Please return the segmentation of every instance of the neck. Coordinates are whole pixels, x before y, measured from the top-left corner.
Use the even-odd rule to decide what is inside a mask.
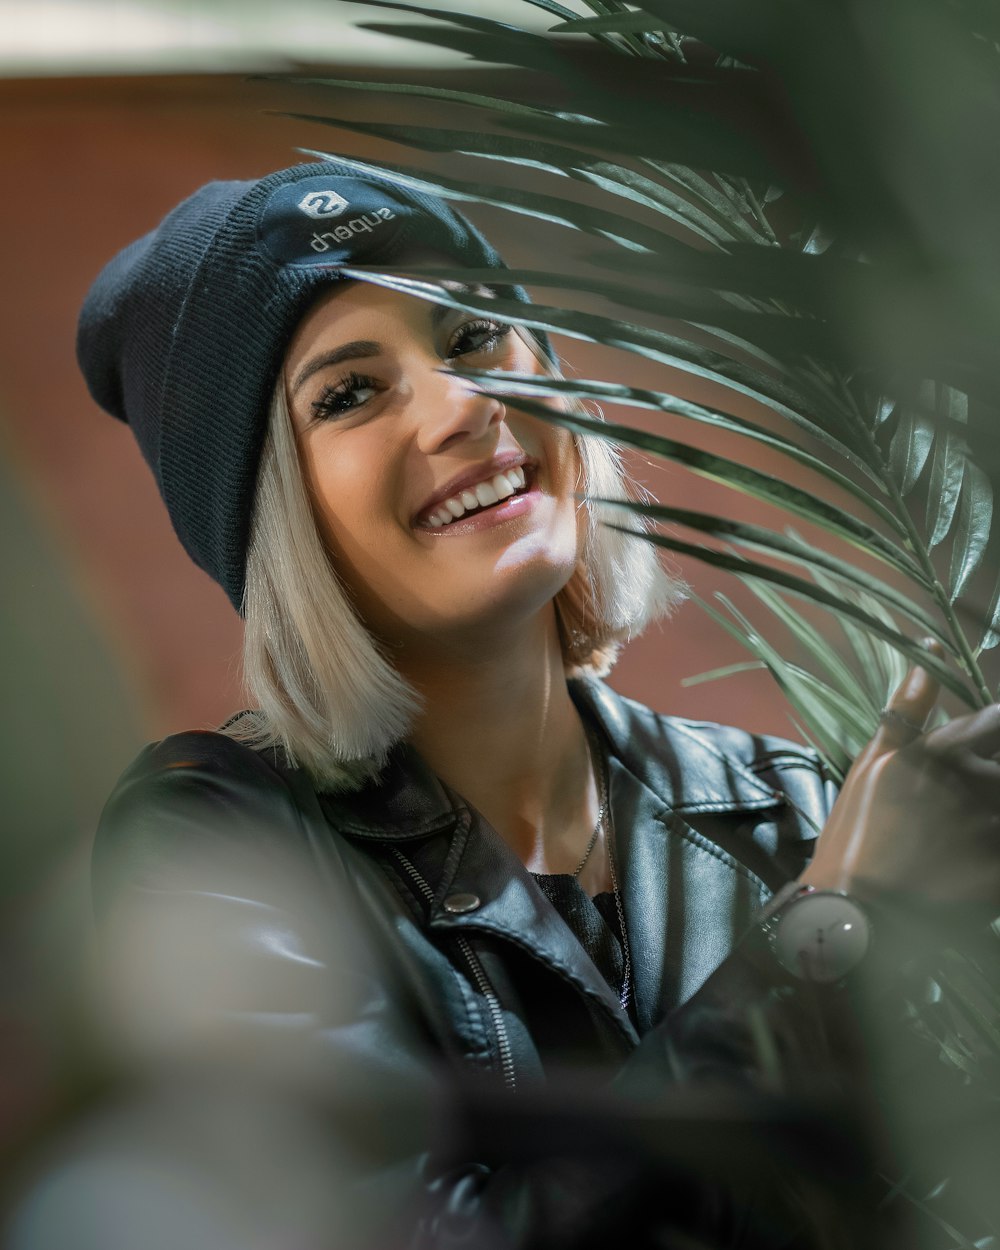
[[[516,638],[481,640],[467,650],[451,647],[448,655],[409,657],[399,666],[425,699],[425,709],[409,739],[434,771],[482,813],[532,872],[572,872],[580,861],[597,818],[599,804],[586,733],[568,690],[554,612],[527,622]]]

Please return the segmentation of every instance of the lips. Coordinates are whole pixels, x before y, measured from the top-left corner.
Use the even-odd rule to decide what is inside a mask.
[[[414,517],[412,524],[415,528],[439,529],[452,523],[466,514],[493,507],[524,490],[528,484],[536,463],[522,452],[511,452],[496,456],[455,476],[424,503]]]

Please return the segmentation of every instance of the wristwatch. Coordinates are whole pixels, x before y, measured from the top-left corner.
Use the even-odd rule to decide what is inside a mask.
[[[871,944],[872,934],[869,919],[859,903],[846,893],[794,883],[778,893],[772,901],[763,925],[772,954],[781,967],[801,980],[824,984],[832,984],[843,980],[862,962]]]

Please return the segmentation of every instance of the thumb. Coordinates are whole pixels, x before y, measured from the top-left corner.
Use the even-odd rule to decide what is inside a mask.
[[[921,665],[913,665],[890,698],[880,717],[880,725],[872,744],[878,753],[908,745],[922,734],[927,719],[934,707],[940,692],[939,682]],[[927,639],[922,644],[926,650],[940,659],[943,655],[943,648],[935,640]]]

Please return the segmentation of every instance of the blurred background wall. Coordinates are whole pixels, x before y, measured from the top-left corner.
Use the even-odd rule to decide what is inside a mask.
[[[74,341],[76,313],[95,274],[117,250],[153,226],[174,204],[210,178],[254,177],[297,161],[296,145],[416,163],[407,151],[276,115],[280,110],[319,111],[336,103],[356,116],[400,117],[399,106],[370,95],[361,104],[313,89],[251,78],[250,73],[326,64],[339,76],[378,78],[403,71],[467,89],[488,87],[490,74],[445,57],[423,62],[410,44],[355,32],[351,21],[371,13],[355,4],[97,4],[36,0],[0,6],[6,51],[0,52],[0,127],[5,135],[0,229],[0,541],[5,561],[0,667],[3,678],[3,965],[0,1007],[0,1119],[8,1145],[19,1140],[58,1100],[84,1036],[91,956],[86,875],[90,840],[104,797],[141,743],[187,727],[213,727],[242,704],[239,671],[240,624],[221,592],[183,554],[128,430],[97,410],[75,368]],[[792,731],[782,702],[766,675],[757,672],[687,688],[680,683],[689,675],[747,658],[690,603],[669,623],[631,646],[610,680],[617,689],[665,711],[787,734]],[[565,232],[493,210],[475,218],[512,264],[545,267],[554,250],[574,247]],[[569,371],[671,389],[664,369],[566,342]],[[659,496],[707,511],[719,489],[678,469],[654,469],[634,457],[633,469]],[[715,575],[693,563],[682,570],[703,596],[717,587]],[[501,0],[481,12],[523,20],[527,5]],[[690,398],[711,402],[713,394],[678,378],[677,390]],[[706,434],[684,428],[685,440],[709,444]],[[770,520],[764,508],[747,508],[747,519]],[[642,414],[608,412],[639,423]]]

